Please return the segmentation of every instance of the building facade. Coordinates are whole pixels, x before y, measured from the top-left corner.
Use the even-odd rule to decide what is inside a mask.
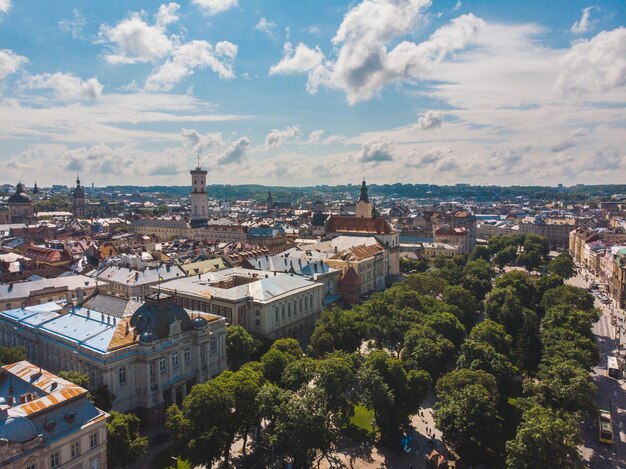
[[[86,374],[93,389],[105,387],[114,394],[113,409],[124,412],[133,411],[141,417],[143,423],[149,425],[163,421],[165,408],[174,403],[180,404],[194,384],[204,382],[223,371],[226,366],[225,341],[225,321],[223,317],[198,311],[187,310],[178,305],[172,296],[155,294],[147,297],[145,301],[131,316],[119,317],[83,307],[63,308],[55,303],[0,312],[0,344],[8,346],[25,346],[29,362],[54,372],[74,370]]]
[[[194,228],[206,225],[208,218],[208,198],[206,190],[206,183],[207,171],[200,168],[198,159],[198,166],[190,171],[192,182],[192,189],[190,194],[191,206],[191,224]]]
[[[72,199],[72,213],[75,218],[85,218],[85,195],[84,188],[81,186],[79,177],[77,176],[76,182],[76,186],[73,192]]]
[[[0,461],[0,465],[7,469],[51,469],[64,468],[107,469],[107,444],[106,421],[108,414],[95,407],[87,397],[87,390],[26,361],[21,361],[0,367]]]

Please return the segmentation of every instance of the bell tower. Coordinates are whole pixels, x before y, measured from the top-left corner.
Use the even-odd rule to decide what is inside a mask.
[[[192,227],[197,227],[206,226],[208,219],[208,198],[206,190],[206,183],[207,171],[200,168],[200,159],[198,155],[198,163],[196,168],[191,170],[190,173],[192,181],[192,189],[190,194],[191,206],[191,223]]]
[[[363,180],[359,199],[356,205],[356,217],[363,218],[373,218],[373,213],[372,204],[369,200],[368,191],[365,180]]]
[[[80,183],[79,175],[77,175],[76,186],[73,193],[72,200],[72,210],[74,218],[85,218],[85,196],[84,189]]]

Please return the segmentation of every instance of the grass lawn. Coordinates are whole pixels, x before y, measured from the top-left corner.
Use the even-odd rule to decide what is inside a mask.
[[[371,410],[362,405],[356,405],[354,408],[354,416],[351,418],[350,423],[359,428],[365,430],[368,434],[372,434],[374,430],[372,423],[374,416],[373,410]]]

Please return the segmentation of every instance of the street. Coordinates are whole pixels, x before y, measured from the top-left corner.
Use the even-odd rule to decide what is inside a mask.
[[[614,444],[610,445],[599,442],[598,418],[593,418],[584,423],[582,434],[583,440],[582,455],[591,468],[617,468],[626,467],[626,435],[624,431],[624,423],[626,419],[626,408],[624,376],[621,372],[619,381],[608,376],[606,368],[608,355],[618,356],[618,343],[616,339],[616,328],[611,321],[611,307],[602,303],[596,297],[595,305],[602,313],[600,320],[594,325],[593,330],[600,353],[600,361],[592,372],[592,377],[598,388],[596,401],[599,408],[610,410],[614,435]],[[588,284],[580,274],[566,282],[573,286],[587,288]],[[618,314],[618,324],[623,324],[619,319],[624,319]]]

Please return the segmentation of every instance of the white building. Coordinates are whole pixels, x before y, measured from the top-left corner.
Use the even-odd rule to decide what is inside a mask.
[[[164,281],[186,276],[186,272],[178,266],[170,264],[162,266],[147,267],[140,269],[134,269],[121,266],[111,265],[95,272],[94,277],[101,282],[105,282],[103,289],[115,294],[123,296],[127,298],[144,298],[151,292],[150,287]]]
[[[239,268],[232,268],[215,272],[211,272],[165,282],[160,286],[161,291],[175,296],[178,304],[185,307],[223,316],[229,324],[240,325],[252,334],[273,339],[284,337],[294,337],[312,328],[323,308],[324,284],[312,281],[297,275]]]
[[[172,296],[155,294],[147,297],[142,305],[130,316],[120,317],[84,307],[64,308],[54,303],[0,312],[0,344],[7,346],[25,346],[30,362],[55,372],[74,369],[89,376],[91,388],[95,389],[105,386],[114,394],[113,409],[125,412],[134,411],[148,424],[162,421],[165,409],[173,403],[180,403],[195,383],[205,382],[226,368],[225,341],[225,321],[223,317],[196,311],[186,310],[176,304]]]
[[[192,178],[192,190],[190,195],[191,203],[191,223],[192,227],[205,226],[208,219],[208,198],[206,190],[206,181],[207,171],[200,168],[198,159],[198,166],[190,171],[190,174]]]
[[[37,469],[78,468],[103,469],[107,467],[106,454],[107,439],[106,428],[107,414],[94,406],[87,397],[87,390],[63,379],[26,361],[22,361],[0,367],[0,466],[7,469]]]

